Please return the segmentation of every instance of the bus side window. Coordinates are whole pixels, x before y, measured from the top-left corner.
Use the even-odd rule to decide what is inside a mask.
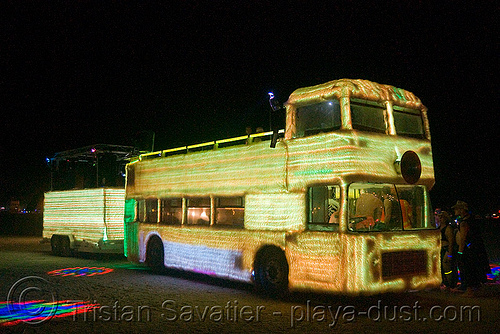
[[[161,218],[160,223],[167,225],[180,225],[182,221],[182,198],[170,198],[166,199],[161,199]]]
[[[244,224],[244,197],[223,197],[216,199],[216,225],[218,226],[243,228]]]
[[[145,200],[138,200],[137,203],[137,221],[142,222],[146,221],[145,220]]]
[[[339,225],[340,190],[340,186],[315,186],[309,188],[308,195],[308,230],[325,231],[338,231]]]
[[[187,198],[187,224],[192,225],[210,225],[210,217],[211,215],[210,210],[211,206],[210,201],[210,197],[205,197],[201,198]]]
[[[145,201],[146,211],[145,218],[144,222],[149,223],[157,223],[158,221],[158,201],[155,197],[155,199],[148,199]]]

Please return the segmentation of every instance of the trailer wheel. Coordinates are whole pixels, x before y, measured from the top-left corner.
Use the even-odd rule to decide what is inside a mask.
[[[288,291],[288,282],[289,266],[285,255],[283,251],[276,247],[268,247],[257,254],[254,267],[255,282],[259,291],[266,294],[277,297],[282,297],[286,295]]]
[[[146,262],[149,267],[156,273],[161,273],[164,269],[164,248],[162,240],[158,237],[155,236],[150,239],[147,246],[147,251]]]
[[[60,256],[61,254],[61,244],[60,239],[58,235],[52,235],[51,240],[51,250],[53,255]]]
[[[60,239],[61,243],[60,250],[60,255],[64,257],[68,257],[72,255],[72,251],[70,245],[70,241],[68,236],[61,236]]]

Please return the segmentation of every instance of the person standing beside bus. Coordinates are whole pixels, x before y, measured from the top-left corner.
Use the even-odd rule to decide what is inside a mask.
[[[456,260],[457,247],[455,237],[455,231],[451,224],[451,217],[449,213],[445,211],[441,211],[437,213],[437,218],[441,234],[441,267],[442,283],[445,289],[455,288],[458,281],[458,276]]]
[[[467,203],[459,200],[452,208],[459,223],[458,242],[458,260],[460,271],[460,275],[461,285],[460,290],[467,290],[468,295],[473,295],[474,291],[487,281],[486,275],[489,270],[489,263],[484,244],[481,235],[477,220],[469,214]]]

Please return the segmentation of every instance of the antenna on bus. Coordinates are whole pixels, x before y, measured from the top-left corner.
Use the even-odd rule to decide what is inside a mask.
[[[279,125],[278,119],[279,113],[283,108],[283,107],[275,97],[273,92],[268,92],[269,98],[269,102],[272,110],[271,111],[270,119],[271,121],[271,129],[273,132],[270,145],[271,148],[275,148],[277,141],[278,137]]]

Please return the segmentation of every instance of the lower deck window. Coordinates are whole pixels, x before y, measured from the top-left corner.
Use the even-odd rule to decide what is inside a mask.
[[[244,197],[227,197],[225,198],[217,198],[215,202],[216,202],[216,225],[226,227],[243,227],[244,223]]]
[[[147,223],[157,223],[158,221],[158,200],[156,199],[148,199],[145,201],[146,207],[146,211],[145,220],[143,220]]]
[[[180,225],[182,222],[182,198],[171,198],[167,199],[161,199],[161,218],[160,223],[167,225]]]
[[[308,230],[325,231],[338,231],[339,227],[340,186],[316,186],[314,187],[310,187],[308,191]]]
[[[194,225],[211,225],[211,210],[210,197],[204,197],[202,198],[187,198],[187,224]]]

